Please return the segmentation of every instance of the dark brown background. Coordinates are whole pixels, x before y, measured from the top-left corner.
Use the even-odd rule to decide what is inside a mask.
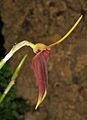
[[[54,42],[65,34],[71,27],[82,13],[85,15],[83,20],[82,20],[78,26],[70,36],[62,43],[56,46],[52,51],[50,58],[48,67],[49,77],[49,82],[48,93],[46,98],[37,111],[34,111],[34,107],[37,100],[38,93],[38,89],[36,85],[36,81],[32,70],[31,60],[34,55],[31,49],[26,47],[25,47],[15,54],[10,61],[13,70],[15,69],[22,57],[27,52],[29,56],[22,68],[22,69],[16,83],[17,87],[17,97],[22,97],[27,100],[27,104],[28,104],[30,108],[29,107],[26,113],[25,111],[25,120],[87,120],[87,0],[1,0],[0,3],[1,16],[2,20],[4,23],[3,33],[5,40],[5,45],[4,45],[7,50],[7,52],[11,49],[14,44],[24,40],[28,40],[34,43],[40,42],[46,44],[50,44]]]

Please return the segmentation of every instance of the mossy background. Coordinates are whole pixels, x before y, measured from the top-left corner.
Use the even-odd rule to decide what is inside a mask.
[[[27,39],[28,40],[34,43],[40,42],[48,45],[54,42],[62,37],[71,27],[79,17],[82,14],[84,14],[84,18],[70,36],[63,42],[57,46],[54,47],[51,52],[48,66],[49,80],[48,93],[46,98],[37,111],[33,110],[36,103],[38,94],[38,89],[36,85],[36,81],[32,69],[31,61],[34,54],[30,48],[25,47],[15,54],[9,61],[11,67],[11,71],[14,71],[18,63],[26,52],[29,56],[24,64],[18,77],[16,81],[16,98],[21,98],[26,100],[27,106],[27,110],[23,108],[24,112],[24,119],[27,120],[87,120],[87,0],[0,0],[0,7],[1,17],[3,24],[2,34],[5,41],[4,46],[6,50],[6,53],[11,49],[14,44]],[[15,102],[15,98],[13,101]]]

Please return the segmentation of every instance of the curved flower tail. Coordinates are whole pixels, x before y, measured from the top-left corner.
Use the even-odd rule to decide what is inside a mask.
[[[32,60],[33,69],[35,74],[36,79],[38,84],[39,92],[38,100],[35,108],[36,110],[38,107],[43,101],[46,96],[47,92],[48,84],[48,76],[47,63],[49,55],[49,50],[45,50],[41,52],[40,52],[34,56],[34,58]]]
[[[81,15],[72,27],[60,40],[56,40],[58,41],[48,46],[48,48],[50,48],[60,43],[66,39],[73,31],[77,26],[83,17],[83,15]]]

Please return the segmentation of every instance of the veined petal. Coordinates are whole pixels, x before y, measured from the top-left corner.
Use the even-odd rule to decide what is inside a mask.
[[[32,60],[32,63],[34,72],[38,85],[39,90],[39,94],[37,104],[35,109],[39,108],[38,107],[42,102],[46,96],[47,92],[48,82],[48,74],[47,63],[49,55],[49,50],[44,50],[44,51],[37,53]]]

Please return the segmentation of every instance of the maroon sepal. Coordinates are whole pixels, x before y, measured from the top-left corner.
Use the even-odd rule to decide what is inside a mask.
[[[49,50],[45,50],[43,51],[38,53],[34,56],[32,60],[32,64],[34,72],[38,85],[39,90],[39,94],[38,101],[40,103],[36,103],[38,104],[36,108],[37,110],[37,108],[41,102],[42,102],[45,97],[47,92],[48,82],[48,71],[47,66],[49,55],[50,50],[49,52]]]

